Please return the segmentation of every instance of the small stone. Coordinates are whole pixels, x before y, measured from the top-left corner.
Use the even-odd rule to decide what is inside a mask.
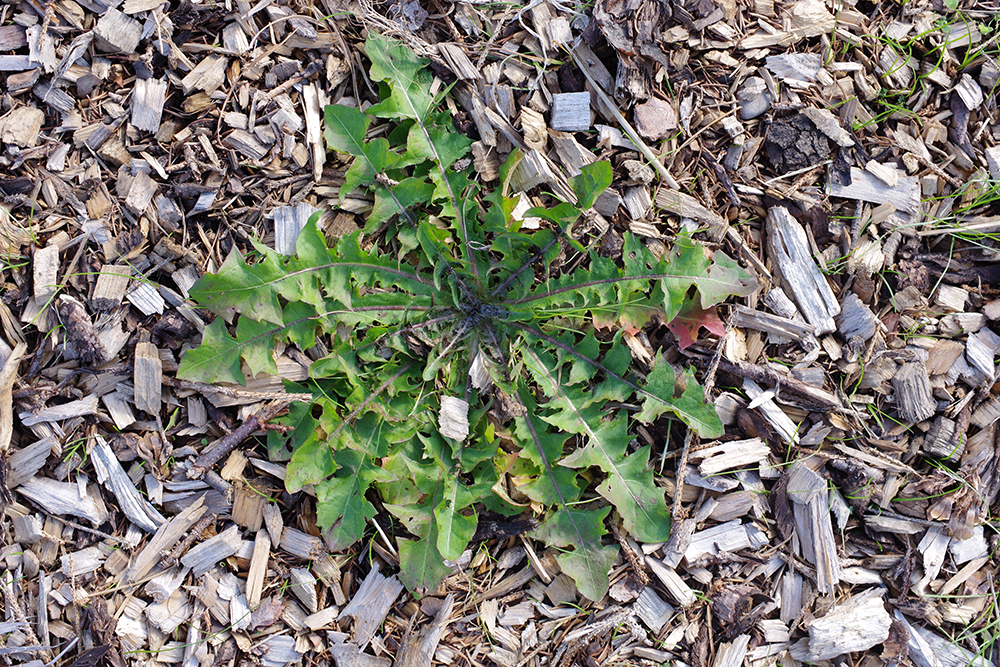
[[[635,117],[636,129],[644,138],[655,141],[668,137],[677,127],[677,120],[675,112],[669,102],[655,98],[635,107]]]
[[[644,163],[637,160],[624,160],[623,165],[628,172],[631,180],[647,185],[653,181],[655,177],[653,169]]]
[[[93,90],[100,82],[99,78],[91,73],[87,73],[79,77],[76,82],[76,89],[79,96],[86,97],[90,95]]]
[[[732,145],[727,149],[727,153],[723,161],[723,166],[729,171],[733,171],[737,170],[744,152],[744,147],[740,145]]]
[[[765,81],[758,77],[748,77],[738,91],[737,96],[741,106],[741,120],[749,120],[759,117],[770,109],[772,100],[766,89]]]
[[[133,63],[137,78],[141,80],[148,80],[153,76],[153,72],[147,64],[141,60],[138,60]]]

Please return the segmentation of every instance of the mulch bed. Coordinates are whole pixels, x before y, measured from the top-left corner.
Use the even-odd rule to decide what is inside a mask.
[[[325,1],[321,4],[68,0],[0,3],[0,239],[6,288],[0,303],[0,445],[6,462],[0,658],[12,664],[315,665],[526,665],[685,664],[693,667],[812,663],[941,667],[997,665],[996,522],[1000,404],[996,383],[1000,210],[997,7],[921,1],[896,4],[711,0],[512,4]],[[416,601],[400,585],[390,517],[376,517],[369,542],[330,554],[316,525],[314,497],[284,492],[282,465],[269,462],[261,428],[293,400],[281,381],[306,379],[309,359],[296,348],[281,352],[278,377],[256,376],[244,387],[208,386],[176,379],[178,363],[209,322],[187,296],[195,281],[253,238],[286,250],[314,210],[330,238],[359,228],[373,202],[359,195],[338,201],[345,167],[323,144],[322,107],[372,98],[360,44],[367,29],[395,37],[426,57],[451,93],[458,126],[473,138],[474,171],[490,187],[514,139],[548,156],[568,176],[596,158],[612,161],[616,182],[597,206],[617,234],[628,230],[663,248],[685,228],[753,270],[762,290],[719,310],[727,326],[688,347],[664,333],[671,362],[697,366],[728,429],[721,441],[700,443],[682,430],[650,434],[658,478],[674,505],[673,536],[668,544],[638,544],[624,534],[609,596],[595,603],[582,598],[551,556],[523,534],[475,543],[437,593]]]

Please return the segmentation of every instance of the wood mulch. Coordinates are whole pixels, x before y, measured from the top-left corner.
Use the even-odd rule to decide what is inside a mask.
[[[997,114],[997,6],[988,2],[767,0],[494,3],[344,0],[302,1],[0,0],[0,240],[4,285],[0,311],[0,454],[5,460],[0,661],[29,665],[335,666],[683,664],[698,667],[823,664],[993,667],[998,664],[997,534],[1000,317],[1000,119]],[[614,225],[662,246],[680,229],[692,229],[755,272],[762,290],[720,310],[727,327],[682,350],[667,336],[671,361],[700,368],[728,430],[721,441],[699,443],[681,430],[651,435],[658,478],[674,507],[673,537],[668,544],[638,544],[625,534],[607,598],[585,601],[549,554],[525,535],[473,544],[437,593],[416,601],[402,589],[389,518],[377,517],[370,542],[330,554],[315,523],[315,499],[283,491],[283,466],[269,462],[261,428],[292,400],[281,381],[306,379],[308,359],[295,348],[281,352],[278,377],[255,377],[244,388],[198,385],[174,377],[183,352],[196,344],[208,321],[187,297],[193,283],[255,237],[284,252],[315,210],[329,236],[357,229],[372,202],[357,194],[338,203],[345,165],[322,144],[321,109],[327,105],[372,97],[360,45],[367,29],[396,37],[432,60],[462,129],[474,137],[474,169],[485,184],[496,184],[497,167],[516,142],[537,151],[568,176],[595,158],[613,162],[617,180],[596,206]]]

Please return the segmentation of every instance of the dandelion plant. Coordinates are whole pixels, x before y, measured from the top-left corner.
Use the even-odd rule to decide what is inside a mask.
[[[670,535],[665,497],[649,466],[650,447],[636,446],[635,423],[676,418],[705,438],[722,435],[722,425],[691,370],[677,368],[660,355],[649,364],[635,361],[623,337],[650,325],[671,323],[682,312],[710,308],[732,294],[747,294],[754,288],[750,276],[722,253],[713,254],[687,236],[679,235],[668,255],[659,258],[638,238],[626,233],[621,257],[613,260],[582,246],[573,228],[613,178],[608,162],[591,164],[570,181],[578,201],[529,211],[544,222],[538,230],[524,230],[510,215],[517,201],[499,189],[485,192],[465,165],[471,140],[456,131],[439,95],[433,95],[427,62],[401,45],[371,34],[365,48],[383,99],[365,109],[331,105],[325,109],[325,136],[330,149],[353,158],[340,190],[342,198],[359,189],[375,196],[363,229],[329,245],[313,219],[300,233],[293,258],[256,243],[250,260],[234,250],[217,273],[205,276],[191,291],[194,300],[218,316],[205,330],[201,345],[183,356],[180,376],[211,382],[245,382],[244,373],[276,373],[274,350],[277,344],[329,351],[309,368],[315,405],[294,405],[284,420],[295,428],[285,438],[271,433],[269,446],[275,459],[290,449],[285,484],[290,493],[310,488],[316,495],[318,523],[332,549],[346,548],[363,538],[378,503],[394,516],[402,582],[413,592],[434,591],[473,538],[481,512],[537,517],[532,536],[554,548],[561,566],[588,599],[602,598],[618,548],[605,538],[609,521],[619,521],[637,541],[660,542]],[[386,124],[376,139],[368,136],[374,118]],[[560,254],[576,254],[580,262],[556,264]]]

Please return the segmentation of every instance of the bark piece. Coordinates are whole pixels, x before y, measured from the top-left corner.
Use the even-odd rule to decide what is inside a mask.
[[[826,135],[803,115],[776,119],[768,130],[764,146],[770,163],[779,174],[805,169],[818,165],[830,157],[831,151]]]
[[[181,563],[186,567],[190,567],[196,577],[202,575],[222,560],[236,553],[242,548],[243,541],[239,534],[239,526],[233,525],[224,531],[194,547],[181,558]]]
[[[110,7],[100,18],[94,28],[95,45],[98,50],[107,53],[115,53],[134,54],[142,37],[142,25],[137,21],[127,16],[118,10]]]
[[[31,106],[17,106],[0,118],[0,142],[9,145],[15,145],[23,148],[32,146],[36,144],[45,116],[41,109]]]
[[[148,341],[149,333],[144,333],[141,341],[136,344],[134,366],[134,400],[137,408],[154,416],[159,414],[163,384],[162,380],[163,370],[159,352],[155,346]]]
[[[107,508],[94,487],[89,487],[83,492],[78,484],[65,483],[43,477],[37,476],[19,485],[18,492],[33,501],[49,513],[57,516],[68,515],[86,519],[96,526],[106,522],[109,516]]]
[[[338,620],[343,620],[349,617],[354,619],[352,638],[355,644],[363,648],[367,645],[404,588],[395,576],[385,577],[379,572],[378,567],[373,565],[354,597],[339,615]]]
[[[104,352],[90,318],[82,304],[72,297],[62,294],[59,298],[59,311],[60,319],[66,330],[67,337],[72,344],[77,357],[86,365],[101,364],[104,360]]]
[[[927,371],[922,362],[913,361],[904,363],[893,377],[892,382],[900,417],[905,421],[911,423],[920,422],[933,416],[936,410],[937,405],[932,396],[932,391]]]
[[[845,185],[834,178],[827,178],[826,191],[829,196],[858,200],[879,204],[891,203],[900,211],[910,214],[918,214],[921,197],[919,179],[915,176],[900,176],[895,186],[889,186],[870,172],[858,168],[851,167],[851,184]]]
[[[831,659],[839,655],[866,650],[884,642],[888,637],[892,618],[886,610],[883,600],[884,589],[872,588],[852,597],[846,601],[835,606],[823,617],[811,621],[806,625],[810,636],[791,646],[791,655],[797,660],[810,662]]]
[[[767,214],[768,246],[772,259],[778,267],[785,291],[790,292],[806,320],[815,326],[817,334],[831,333],[836,327],[834,317],[840,313],[840,307],[832,291],[815,262],[803,228],[788,212],[784,207],[772,207]]]
[[[788,497],[791,501],[799,545],[806,560],[816,566],[816,584],[819,591],[824,594],[832,594],[840,578],[840,567],[830,514],[830,501],[827,481],[817,473],[809,468],[803,460],[799,460],[790,468],[787,489]]]
[[[137,130],[154,133],[159,130],[164,105],[168,88],[168,82],[164,79],[156,79],[136,79],[131,105],[131,123]]]

